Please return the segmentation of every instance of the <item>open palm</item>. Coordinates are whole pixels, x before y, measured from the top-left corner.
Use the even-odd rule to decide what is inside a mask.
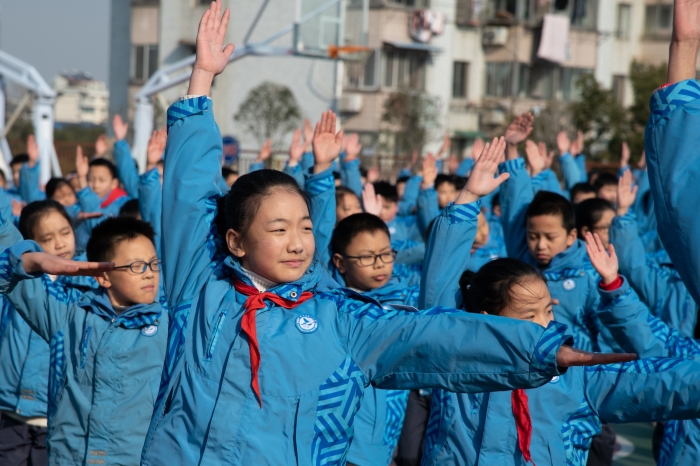
[[[674,20],[673,39],[681,42],[700,41],[700,0],[676,0],[674,6]]]
[[[313,139],[313,150],[315,162],[314,169],[314,173],[319,173],[330,167],[332,163],[339,155],[342,149],[343,131],[335,132],[337,119],[335,113],[329,110],[322,115],[322,119],[316,126]]]
[[[585,236],[586,240],[586,249],[592,265],[601,277],[605,284],[611,283],[618,277],[619,263],[613,245],[609,243],[608,250],[604,247],[598,235],[587,232]]]
[[[479,198],[491,193],[502,183],[509,178],[509,174],[505,173],[495,178],[499,163],[503,162],[506,143],[504,137],[493,139],[492,143],[487,144],[476,162],[467,183],[459,195],[455,203],[462,204],[476,201]]]
[[[27,273],[34,273],[41,272],[53,275],[88,276],[100,276],[105,272],[112,270],[114,267],[114,263],[108,262],[84,262],[65,259],[51,254],[40,252],[31,252],[22,255],[23,267]]]
[[[217,75],[223,72],[234,49],[234,44],[229,44],[224,47],[224,38],[229,20],[230,16],[230,12],[228,8],[221,15],[221,0],[217,0],[211,4],[210,8],[205,12],[200,22],[196,42],[196,60],[193,69]]]

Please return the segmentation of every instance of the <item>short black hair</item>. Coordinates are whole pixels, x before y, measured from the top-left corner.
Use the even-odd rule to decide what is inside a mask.
[[[331,248],[334,253],[345,254],[347,248],[354,238],[359,234],[365,232],[373,233],[379,231],[384,232],[390,239],[390,233],[384,221],[375,215],[367,213],[358,213],[349,216],[339,222],[333,232],[331,240]]]
[[[456,187],[456,183],[455,176],[453,175],[442,174],[438,174],[435,180],[434,184],[434,188],[438,190],[439,186],[445,183],[449,183]]]
[[[609,173],[604,172],[599,174],[594,184],[596,191],[600,190],[604,186],[612,185],[617,186],[618,184],[618,179],[616,175]]]
[[[341,174],[339,172],[335,171],[332,172],[334,180],[340,180],[341,178]]]
[[[341,185],[335,188],[335,195],[336,205],[343,201],[345,196],[348,195],[354,196],[356,198],[361,202],[359,198],[356,193],[349,188]]]
[[[18,164],[24,164],[29,162],[29,158],[28,154],[22,153],[24,154],[19,154],[14,156],[11,160],[9,165],[11,167]]]
[[[467,178],[454,175],[455,183],[455,187],[457,191],[461,191],[464,187],[468,181]]]
[[[112,178],[118,179],[117,171],[115,165],[110,161],[104,158],[96,158],[89,163],[89,167],[98,166],[106,167],[110,171]]]
[[[118,217],[111,217],[106,219],[93,228],[91,236],[87,244],[86,250],[88,262],[110,262],[113,258],[116,252],[117,247],[123,242],[133,240],[139,236],[144,236],[154,244],[154,230],[148,223],[131,217],[120,216]]]
[[[360,165],[359,169],[361,177],[362,177],[366,178],[368,173],[367,169],[361,166]]]
[[[138,218],[140,215],[140,211],[139,204],[137,199],[131,199],[123,204],[119,211],[119,216],[125,217]]]
[[[588,183],[577,183],[571,188],[570,192],[570,196],[572,200],[579,194],[592,194],[596,195],[597,191],[595,187]]]
[[[52,178],[46,183],[45,190],[46,197],[49,199],[53,198],[56,191],[63,185],[69,186],[71,190],[75,191],[71,184],[67,180],[63,178],[56,178]]]
[[[501,203],[500,202],[500,193],[497,192],[492,198],[491,203],[492,208],[499,207],[500,207]]]
[[[568,233],[575,228],[575,218],[574,209],[572,203],[562,196],[556,193],[548,191],[540,191],[535,196],[533,200],[528,207],[526,213],[526,219],[533,217],[543,215],[557,215],[562,217],[562,225]]]
[[[225,181],[228,176],[233,175],[238,175],[238,172],[228,167],[222,167],[222,176],[224,180]]]
[[[615,212],[613,205],[607,200],[600,198],[592,198],[583,201],[575,206],[576,227],[578,231],[579,238],[583,239],[582,232],[582,227],[585,226],[591,231],[601,218],[604,212],[608,210]]]
[[[35,239],[35,234],[34,230],[41,219],[48,214],[53,211],[57,212],[66,219],[69,224],[73,227],[72,222],[63,205],[51,199],[46,199],[39,201],[31,202],[22,209],[18,225],[18,229],[24,239]]]
[[[402,176],[397,179],[396,184],[403,183],[407,182],[410,178],[407,176]]]
[[[375,193],[382,196],[386,200],[392,202],[398,202],[398,194],[396,186],[386,181],[377,181],[373,183],[375,189]]]

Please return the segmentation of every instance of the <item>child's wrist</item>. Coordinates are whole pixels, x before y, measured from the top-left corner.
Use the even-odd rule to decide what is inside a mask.
[[[332,165],[332,163],[325,163],[321,164],[314,164],[313,168],[313,172],[314,174],[318,174],[323,172],[329,169]]]
[[[460,193],[455,201],[455,204],[463,205],[473,203],[479,200],[481,196],[475,194],[465,189],[463,189]]]
[[[601,282],[601,287],[608,290],[617,288],[621,285],[621,279],[620,274],[616,273],[605,277],[602,277]],[[620,282],[618,285],[617,282]],[[616,285],[618,286],[613,286]]]
[[[622,216],[626,215],[629,211],[630,207],[622,207],[618,206],[617,211],[617,216],[621,217]]]

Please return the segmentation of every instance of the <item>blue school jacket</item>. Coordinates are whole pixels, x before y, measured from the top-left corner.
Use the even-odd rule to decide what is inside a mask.
[[[596,314],[599,298],[595,271],[591,270],[584,243],[577,239],[571,247],[554,257],[543,273],[547,279],[547,284],[552,298],[559,299],[559,305],[554,306],[554,315],[556,320],[569,326],[574,335],[575,347],[589,351],[600,349],[598,338],[600,327]],[[499,168],[501,173],[508,172],[511,176],[501,187],[502,220],[508,256],[522,260],[538,268],[536,260],[529,254],[526,238],[526,210],[534,197],[529,175],[525,169],[523,158],[503,162]],[[607,344],[614,348],[614,343],[608,340]]]
[[[24,273],[21,257],[24,253],[42,251],[33,241],[22,241],[0,254],[0,292],[6,296],[16,310],[36,333],[49,343],[50,349],[48,412],[49,426],[47,441],[50,465],[99,464],[137,464],[156,396],[166,348],[168,317],[159,303],[133,306],[117,316],[104,290],[80,292],[73,288],[62,289],[40,276]]]
[[[567,152],[559,157],[559,159],[562,175],[564,179],[565,187],[567,192],[571,190],[574,186],[582,181],[582,175],[576,160],[572,156],[570,152]],[[583,175],[585,176],[585,171]]]
[[[626,215],[614,218],[610,230],[610,242],[614,244],[620,265],[620,272],[629,279],[631,285],[654,314],[671,327],[680,331],[683,336],[693,337],[697,318],[698,306],[693,300],[675,268],[670,265],[659,265],[657,261],[646,256],[644,246],[638,234],[637,223],[634,213],[630,212]]]
[[[658,358],[630,363],[586,368],[574,367],[544,386],[526,391],[533,428],[531,450],[533,462],[538,465],[585,465],[592,438],[600,432],[602,422],[631,422],[640,420],[692,417],[700,408],[692,390],[700,381],[695,362]],[[512,411],[511,393],[507,392],[471,394],[457,394],[435,389],[431,400],[431,413],[427,428],[423,465],[526,465],[518,446],[516,426]],[[438,281],[425,274],[420,305],[442,304],[452,306],[457,304],[459,274],[469,260],[469,253],[476,229],[476,217],[469,212],[478,212],[478,204],[450,205],[439,218],[428,240],[428,255],[436,259],[429,261],[444,272]],[[624,312],[641,305],[625,283],[620,289],[610,292],[602,292],[601,309],[620,308]]]
[[[140,176],[138,182],[138,202],[142,220],[149,223],[153,227],[155,235],[154,240],[158,257],[160,257],[161,236],[162,190],[159,172],[155,167]]]
[[[171,464],[343,464],[353,435],[355,415],[369,383],[379,388],[400,389],[434,386],[460,391],[540,385],[556,374],[556,351],[567,338],[561,326],[556,337],[527,322],[506,322],[486,316],[468,316],[453,309],[436,308],[414,313],[385,309],[376,301],[351,292],[318,286],[324,268],[315,261],[298,282],[279,284],[269,291],[290,300],[298,300],[304,291],[315,292],[315,297],[290,310],[270,304],[257,312],[256,323],[261,359],[259,377],[262,408],[252,389],[249,345],[239,326],[247,297],[235,291],[233,278],[252,284],[235,259],[221,255],[215,226],[216,202],[221,193],[211,175],[221,166],[222,138],[213,117],[211,100],[202,97],[176,102],[168,112],[169,131],[165,169],[163,217],[163,276],[172,323],[163,381],[143,455],[143,465]],[[182,253],[182,244],[189,244],[187,254]]]
[[[138,166],[132,156],[130,148],[126,140],[119,140],[114,145],[113,156],[119,179],[125,190],[130,198],[135,199],[139,198],[139,181]]]

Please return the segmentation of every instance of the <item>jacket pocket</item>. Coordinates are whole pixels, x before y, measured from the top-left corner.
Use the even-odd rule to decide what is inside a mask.
[[[215,347],[221,332],[221,329],[227,313],[227,309],[223,309],[220,313],[215,324],[210,337],[205,355],[205,361],[211,361]]]
[[[87,327],[84,332],[82,340],[80,347],[80,360],[79,365],[80,369],[84,369],[86,364],[87,354],[89,343],[89,335],[90,337],[92,327]]]

